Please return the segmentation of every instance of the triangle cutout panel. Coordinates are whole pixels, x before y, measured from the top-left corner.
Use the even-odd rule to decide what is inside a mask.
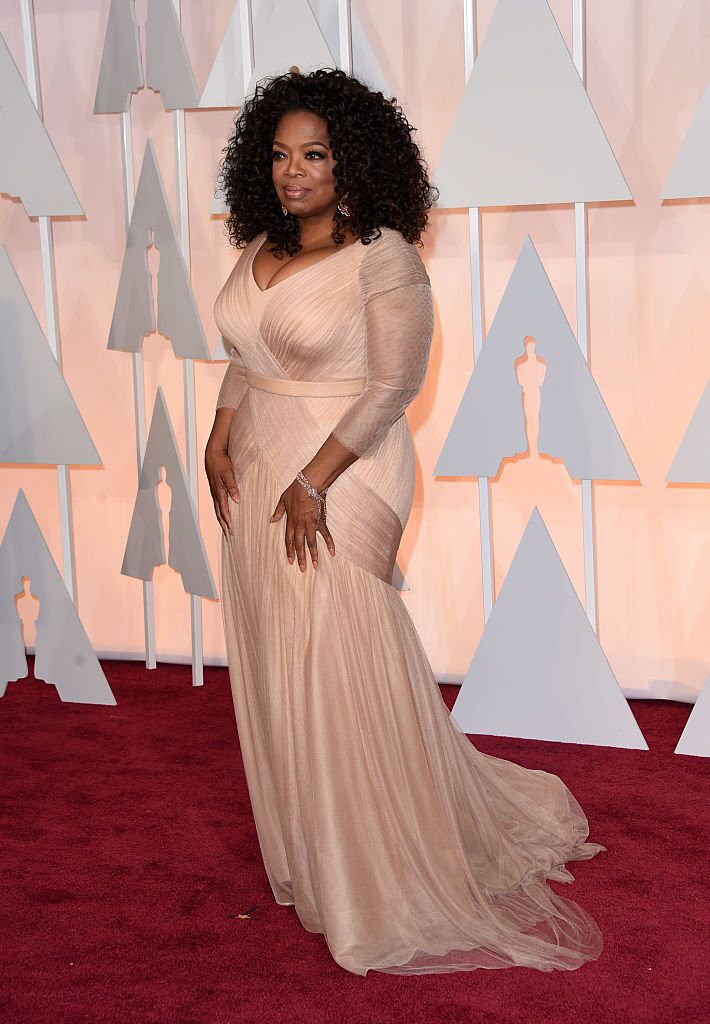
[[[4,247],[0,244],[0,463],[20,463],[70,465],[101,465],[101,460],[26,294]]]
[[[231,108],[240,107],[244,100],[244,81],[242,51],[242,38],[239,2],[235,4],[200,100],[200,108]],[[353,8],[350,13],[352,32],[353,69],[358,78],[389,96],[393,91],[363,28],[357,9]],[[313,66],[335,66],[333,54],[337,52],[338,38],[338,24],[337,9],[334,5],[325,12],[321,9],[318,14],[328,13],[326,25],[308,5],[310,11],[318,25],[322,40],[315,33],[313,37],[316,53],[322,54],[322,41],[329,51],[324,65],[313,62]],[[253,7],[254,20],[259,29],[273,16],[273,0],[255,0]],[[214,214],[222,209],[210,209]],[[300,67],[307,69],[306,61]],[[308,10],[304,16],[308,18]]]
[[[708,676],[700,692],[675,749],[675,753],[705,757],[710,757],[710,676]]]
[[[175,6],[171,0],[148,0],[148,13],[146,31],[146,85],[160,93],[165,110],[184,109],[195,109],[199,104],[199,94],[183,38]]]
[[[241,106],[244,98],[244,82],[240,9],[240,4],[235,2],[229,21],[200,99],[200,108],[232,108]],[[257,13],[261,5],[256,1],[253,6],[253,14]]]
[[[93,113],[114,113],[128,111],[133,94],[146,86],[160,93],[164,109],[194,109],[198,104],[199,95],[182,34],[176,10],[171,0],[148,0],[147,19],[145,30],[146,64],[146,81],[144,80],[139,30],[135,17],[133,0],[111,0]]]
[[[666,477],[667,482],[688,483],[705,483],[710,481],[710,380],[706,385]]]
[[[111,0],[95,100],[93,111],[95,114],[125,112],[130,108],[132,93],[141,89],[144,83],[138,27],[135,19],[133,2],[125,0]]]
[[[307,0],[261,0],[254,21],[254,42],[255,64],[246,95],[251,95],[259,81],[265,77],[287,72],[291,66],[297,66],[301,71],[306,72],[325,67],[335,68],[337,64],[328,47],[319,25]],[[239,92],[237,105],[241,107],[245,96],[243,86]]]
[[[392,587],[396,590],[402,592],[411,590],[398,564],[395,562],[391,583]]]
[[[0,192],[21,199],[28,216],[58,216],[83,215],[83,210],[4,39],[0,33]]]
[[[54,684],[62,701],[88,704],[115,705],[116,701],[94,652],[61,576],[48,548],[24,493],[19,490],[0,549],[0,697],[4,695],[8,683],[24,677],[28,671],[21,625],[15,598],[23,591],[23,577],[29,577],[31,592],[40,599],[39,615],[36,624],[34,677]]]
[[[708,84],[692,121],[661,194],[661,199],[697,198],[710,196],[710,86]]]
[[[503,459],[528,451],[521,382],[517,378],[516,361],[526,354],[525,337],[535,338],[535,354],[545,362],[545,377],[541,386],[538,451],[563,460],[572,479],[634,480],[639,479],[529,236],[523,246],[462,399],[434,471],[435,475],[496,477]]]
[[[155,487],[161,478],[161,466],[165,465],[166,481],[171,491],[168,564],[181,575],[185,592],[216,600],[217,594],[189,490],[188,482],[162,390],[158,388],[148,439],[121,572],[125,575],[145,580],[152,580],[154,567],[164,563],[165,557],[161,526],[161,514]]]
[[[128,234],[108,343],[108,349],[136,352],[141,349],[144,337],[156,329],[151,276],[146,251],[153,240],[159,252],[157,329],[170,340],[175,356],[209,361],[210,353],[204,334],[187,267],[174,229],[167,199],[151,139],[147,142]]]
[[[546,0],[498,0],[482,45],[441,154],[433,179],[441,193],[438,206],[454,208],[628,200],[632,197]]]
[[[452,710],[455,719],[465,732],[638,749],[648,748],[536,507],[531,515]]]
[[[230,362],[232,348],[222,335],[218,335],[214,348],[211,355],[211,361],[216,363],[221,362]]]

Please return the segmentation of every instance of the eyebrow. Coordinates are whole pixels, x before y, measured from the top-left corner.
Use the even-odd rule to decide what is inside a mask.
[[[328,145],[317,140],[316,140],[302,144],[305,148],[307,146],[317,145],[321,146],[326,149],[330,147]],[[273,145],[278,145],[284,148],[289,148],[284,144],[277,140],[273,140]]]

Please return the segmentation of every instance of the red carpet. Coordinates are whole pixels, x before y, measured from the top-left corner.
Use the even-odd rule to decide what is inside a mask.
[[[351,975],[333,962],[322,937],[303,931],[293,910],[275,905],[262,866],[242,769],[226,669],[207,670],[204,688],[191,687],[189,666],[163,666],[149,674],[140,663],[106,662],[104,667],[119,704],[115,709],[61,704],[53,687],[31,679],[11,684],[0,703],[2,806],[2,962],[0,968],[0,1020],[5,1024],[231,1024],[238,1022],[410,1022],[414,1024],[518,1024],[674,1022],[705,1024],[710,1018],[708,967],[708,760],[672,754],[691,706],[638,700],[631,705],[651,748],[649,752],[476,737],[481,750],[561,775],[589,815],[592,839],[609,847],[592,861],[570,864],[575,883],[552,885],[593,913],[605,934],[602,958],[575,971],[545,974],[523,968],[413,977]],[[457,689],[449,685],[441,689],[450,707]]]

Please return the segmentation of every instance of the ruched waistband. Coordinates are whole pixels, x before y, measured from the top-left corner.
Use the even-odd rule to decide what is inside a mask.
[[[308,397],[339,397],[359,394],[364,390],[366,382],[365,378],[313,381],[305,381],[267,376],[246,370],[246,381],[248,385],[259,390],[282,395]]]

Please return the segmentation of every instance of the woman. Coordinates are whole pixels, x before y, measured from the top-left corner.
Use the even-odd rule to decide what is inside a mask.
[[[259,86],[240,112],[221,167],[231,241],[244,250],[215,303],[216,322],[232,349],[204,458],[217,518],[224,532],[221,581],[228,659],[240,743],[262,857],[276,902],[293,907],[306,930],[323,933],[334,960],[351,972],[415,973],[512,966],[571,970],[600,954],[602,942],[598,927],[581,908],[551,891],[545,880],[572,881],[564,862],[589,858],[605,847],[587,842],[588,826],[583,810],[558,777],[480,753],[451,719],[407,610],[390,583],[398,547],[411,508],[416,461],[404,411],[423,385],[433,328],[431,285],[416,247],[436,195],[402,109],[341,71],[320,70],[308,75],[286,74]]]

